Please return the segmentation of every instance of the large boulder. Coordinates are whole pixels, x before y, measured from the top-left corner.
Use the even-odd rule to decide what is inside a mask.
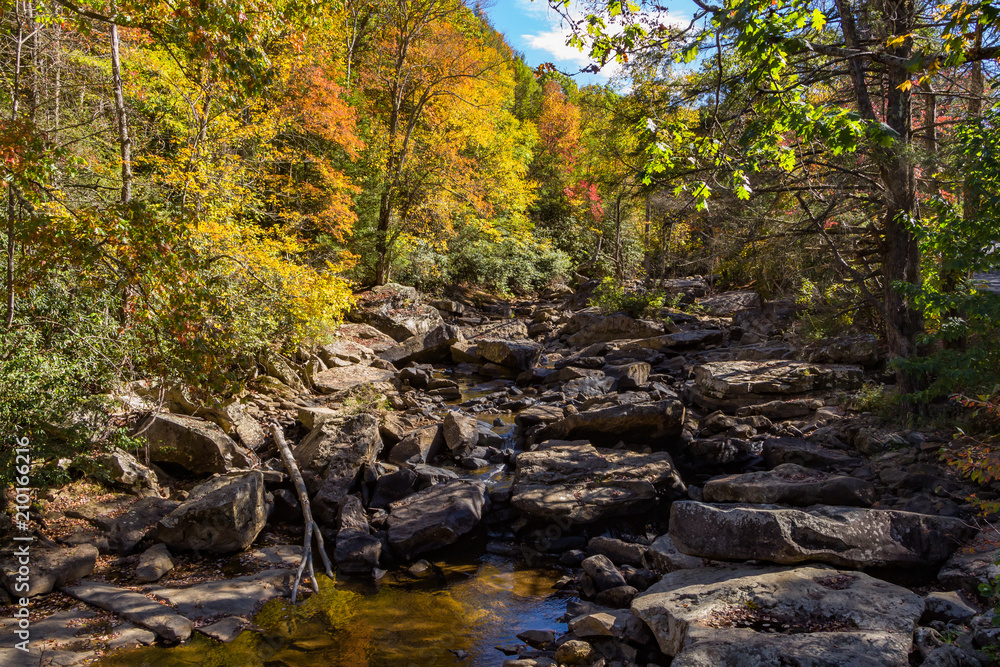
[[[158,490],[159,484],[155,472],[138,462],[136,458],[127,452],[117,447],[113,447],[109,451],[98,455],[93,459],[98,469],[94,472],[98,478],[113,485],[127,488],[138,493]]]
[[[696,299],[696,303],[707,312],[713,315],[728,317],[741,310],[753,308],[760,308],[761,302],[759,295],[752,291],[733,291]]]
[[[313,498],[313,512],[317,521],[326,525],[335,525],[340,500],[350,491],[363,465],[373,462],[383,447],[377,419],[368,413],[349,418],[342,426],[327,423],[309,433],[294,450],[294,457],[300,468],[318,473],[322,481]]]
[[[112,519],[103,519],[96,523],[106,533],[110,549],[113,553],[124,554],[130,553],[138,544],[155,533],[160,520],[167,516],[179,506],[179,502],[152,496],[137,500],[124,514]]]
[[[370,366],[363,366],[356,365],[352,366],[332,368],[317,373],[314,378],[314,386],[319,393],[332,394],[351,389],[363,385],[377,385],[381,383],[389,383],[395,376],[395,372]],[[388,384],[386,388],[392,388]]]
[[[848,365],[823,365],[783,360],[751,361],[712,361],[695,367],[692,400],[709,409],[734,409],[747,405],[772,401],[781,397],[834,389],[843,390],[855,389],[861,385],[863,374],[861,367]]]
[[[512,505],[525,515],[535,520],[558,520],[574,524],[586,524],[614,517],[630,515],[653,507],[659,498],[679,498],[686,490],[667,452],[643,454],[622,450],[599,450],[586,442],[566,442],[518,455],[512,493]]]
[[[443,324],[439,311],[432,306],[420,303],[419,293],[413,288],[390,283],[360,294],[356,306],[346,316],[355,323],[367,324],[401,342],[413,336],[425,333]]]
[[[441,424],[433,424],[428,426],[415,429],[404,436],[389,452],[388,458],[390,462],[400,465],[414,465],[426,463],[436,457],[444,445],[443,429]]]
[[[712,479],[705,483],[703,490],[703,501],[711,503],[733,503],[778,504],[800,506],[809,506],[818,504],[848,506],[870,506],[877,498],[875,487],[868,481],[845,475],[833,475],[792,464],[783,464],[770,471],[758,471]]]
[[[430,487],[392,505],[388,520],[388,540],[393,549],[406,558],[454,544],[462,536],[469,533],[479,525],[489,504],[489,495],[485,484],[479,480],[452,480]]]
[[[543,348],[538,344],[530,341],[517,341],[489,338],[483,338],[476,341],[478,353],[483,359],[508,368],[524,371],[532,369],[538,361]]]
[[[623,352],[634,348],[658,351],[667,350],[677,350],[696,349],[721,344],[725,337],[725,332],[719,329],[693,329],[634,341],[622,347]]]
[[[334,559],[339,570],[345,573],[370,574],[377,565],[381,554],[382,544],[378,538],[370,534],[370,529],[364,509],[359,498],[353,495],[347,495],[341,501],[339,507],[338,526],[334,554]]]
[[[159,522],[157,534],[160,540],[173,549],[230,553],[244,550],[249,547],[267,522],[267,508],[264,496],[264,478],[258,470],[243,475],[232,477],[217,477],[194,488],[183,503]]]
[[[788,665],[819,667],[849,665],[906,667],[912,642],[912,633],[924,607],[922,598],[908,590],[858,572],[844,572],[823,567],[773,568],[742,567],[685,569],[666,574],[661,581],[633,600],[632,611],[650,627],[662,652],[674,658],[672,665],[740,667],[755,665]]]
[[[666,399],[653,403],[620,405],[577,413],[550,424],[544,428],[538,436],[539,440],[551,439],[566,440],[586,439],[598,445],[614,445],[621,441],[645,445],[659,445],[672,443],[680,436],[685,418],[685,407],[679,400]]]
[[[576,313],[566,325],[565,332],[570,334],[566,340],[573,346],[581,347],[595,343],[626,339],[643,339],[662,335],[666,332],[662,323],[646,320],[636,319],[623,313],[604,315],[597,309],[589,309]]]
[[[866,509],[851,507],[819,507],[806,510],[791,509],[772,505],[710,505],[689,500],[672,504],[670,518],[670,535],[679,550],[690,555],[723,560],[761,560],[784,564],[816,561],[850,567],[899,566],[932,567],[945,561],[963,540],[971,537],[971,528],[960,519],[892,510]]]
[[[480,436],[478,427],[479,421],[473,417],[453,411],[446,415],[443,424],[443,432],[445,443],[450,451],[459,455],[466,454],[478,445]]]
[[[837,468],[850,468],[861,464],[861,459],[850,455],[844,451],[812,443],[802,439],[789,437],[780,437],[765,440],[763,450],[764,462],[767,467],[774,468],[784,464],[795,464],[808,468],[817,468],[826,470]]]
[[[8,592],[15,598],[43,595],[63,586],[70,582],[90,575],[94,570],[99,553],[97,548],[89,544],[68,548],[48,547],[21,541],[9,549],[10,557],[3,562],[3,583]]]
[[[414,362],[441,362],[448,361],[451,357],[451,346],[462,340],[462,334],[460,329],[452,325],[442,324],[429,331],[412,336],[399,343],[378,355],[382,359],[398,367]]]
[[[969,544],[964,545],[951,556],[938,573],[938,581],[946,587],[961,589],[973,595],[979,594],[979,585],[990,584],[1000,575],[1000,529],[990,526],[979,532]]]
[[[223,474],[235,469],[246,469],[252,466],[253,455],[235,442],[216,424],[191,417],[171,414],[157,414],[151,418],[152,422],[144,434],[149,446],[149,457],[152,462],[178,465],[195,474]],[[139,429],[145,428],[147,421]]]

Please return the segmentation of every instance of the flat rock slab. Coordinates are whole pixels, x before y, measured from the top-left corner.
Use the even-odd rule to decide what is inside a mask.
[[[65,593],[84,602],[112,612],[154,632],[165,640],[171,642],[181,642],[189,638],[193,630],[193,624],[191,620],[177,613],[167,606],[157,603],[138,593],[101,582],[88,582],[80,585],[62,589]]]
[[[94,570],[99,553],[97,548],[91,545],[84,545],[68,548],[53,548],[32,544],[27,552],[31,563],[28,567],[27,590],[18,589],[24,582],[19,580],[18,570],[21,566],[17,561],[18,548],[29,543],[21,542],[8,552],[16,556],[3,562],[4,587],[15,597],[44,595],[70,582],[90,575]]]
[[[32,649],[26,652],[13,648],[0,648],[0,667],[73,667],[90,663],[97,654],[92,651],[47,650]]]
[[[677,498],[686,491],[669,454],[665,452],[643,454],[620,450],[600,450],[585,441],[558,445],[518,455],[512,494],[512,503],[517,510],[534,519],[557,519],[575,524],[585,524],[608,518],[627,515],[651,508],[660,497]]]
[[[673,443],[680,435],[685,417],[685,406],[678,400],[667,399],[652,403],[618,405],[601,409],[584,411],[570,416],[548,425],[538,436],[539,441],[552,439],[563,440],[586,439],[597,445],[614,445],[621,441],[645,445]]]
[[[88,609],[57,612],[41,620],[32,619],[30,627],[31,639],[30,644],[32,648],[48,650],[70,648],[80,649],[88,646],[93,634],[83,625],[88,621],[98,618],[98,614]],[[12,643],[16,642],[14,632],[18,625],[18,620],[10,617],[0,619],[0,631],[7,637],[12,637]]]
[[[844,475],[833,475],[788,463],[780,465],[769,471],[752,472],[712,479],[705,483],[703,490],[704,501],[710,503],[735,503],[776,504],[800,506],[810,506],[818,504],[848,506],[869,506],[878,498],[874,485],[867,481]]]
[[[261,604],[276,597],[290,595],[295,573],[288,569],[279,569],[248,576],[199,584],[185,588],[159,589],[151,591],[154,596],[171,604],[183,615],[194,620],[200,620],[222,615],[233,616],[248,616],[256,612]]]
[[[329,369],[316,374],[314,378],[314,386],[319,393],[331,394],[366,384],[390,382],[396,374],[392,371],[368,366],[353,365],[349,366]]]
[[[744,290],[746,291],[733,291],[696,299],[696,303],[709,313],[718,316],[732,316],[736,311],[753,308],[761,308],[761,299],[755,291]]]
[[[244,620],[240,618],[231,616],[211,624],[204,626],[198,628],[198,631],[212,638],[224,643],[228,643],[236,639],[242,631],[246,624]]]
[[[851,507],[818,507],[807,511],[771,505],[712,505],[691,501],[683,501],[672,504],[669,534],[680,551],[690,555],[722,560],[761,560],[784,564],[817,561],[848,567],[903,566],[930,567],[942,563],[965,540],[971,537],[972,529],[959,519],[892,510],[866,509]]]
[[[843,389],[855,389],[861,385],[864,373],[860,367],[851,365],[826,365],[784,360],[769,360],[765,361],[717,361],[696,366],[694,370],[695,384],[692,399],[710,409],[735,408],[772,401],[783,396],[790,396],[826,390]]]
[[[583,346],[601,342],[628,339],[642,339],[659,336],[665,333],[664,323],[633,318],[623,313],[604,315],[595,309],[588,309],[576,313],[567,325],[566,332],[570,334],[567,340],[572,346]]]
[[[787,437],[766,439],[763,448],[764,464],[771,469],[783,464],[795,464],[808,468],[815,468],[825,470],[836,468],[846,468],[861,465],[862,460],[843,451],[811,443],[802,439]]]
[[[644,349],[659,350],[683,350],[707,347],[721,344],[724,340],[725,335],[724,331],[717,329],[694,329],[696,330],[683,331],[634,341],[622,347],[622,351],[627,351],[633,346]]]
[[[914,628],[923,610],[923,600],[913,592],[858,572],[840,571],[824,567],[772,568],[740,567],[682,570],[666,574],[661,581],[633,600],[631,610],[650,627],[662,652],[676,657],[672,665],[856,665],[906,665]]]

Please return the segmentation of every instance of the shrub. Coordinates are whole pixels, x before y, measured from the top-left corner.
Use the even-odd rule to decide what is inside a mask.
[[[628,291],[621,283],[610,277],[606,277],[595,290],[589,304],[598,307],[607,314],[618,312],[623,312],[634,318],[640,318],[664,307],[666,299],[664,293],[658,290],[646,291]]]

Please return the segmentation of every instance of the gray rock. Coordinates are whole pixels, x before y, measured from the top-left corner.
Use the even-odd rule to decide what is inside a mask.
[[[696,299],[695,303],[711,314],[719,316],[731,316],[738,311],[746,309],[762,307],[759,295],[752,291],[731,291],[711,296]]]
[[[953,554],[939,571],[938,580],[944,586],[960,589],[970,594],[977,595],[981,584],[990,583],[1000,575],[1000,566],[997,562],[1000,558],[1000,529],[989,527],[978,533],[968,545],[964,545]]]
[[[148,490],[157,491],[159,487],[157,476],[152,470],[138,462],[134,456],[117,447],[113,447],[110,451],[99,455],[94,459],[99,468],[98,478],[115,485],[125,487],[137,492]]]
[[[169,589],[158,589],[151,591],[155,597],[168,603],[184,616],[194,620],[201,620],[225,615],[251,617],[265,601],[290,594],[295,572],[291,569],[267,570],[257,574],[230,579],[207,582],[183,588]],[[156,605],[165,609],[170,608]]]
[[[459,455],[467,453],[478,445],[479,437],[478,421],[474,418],[452,410],[445,416],[443,424],[443,432],[445,443],[450,451]]]
[[[7,552],[9,557],[3,562],[3,586],[16,598],[43,595],[63,586],[70,582],[90,575],[94,570],[99,553],[97,548],[91,545],[81,545],[69,548],[44,547],[36,543],[15,543]],[[22,547],[27,547],[26,555],[30,562],[26,564],[19,562],[22,557],[18,549]]]
[[[373,462],[383,447],[376,418],[369,414],[361,414],[350,418],[340,427],[328,423],[309,433],[294,450],[294,456],[301,469],[314,471],[322,476],[322,483],[313,498],[313,512],[317,521],[326,525],[335,525],[340,499],[350,491],[363,465]]]
[[[606,556],[600,555],[590,556],[582,561],[581,566],[586,574],[592,579],[597,591],[602,591],[608,589],[627,585],[623,576],[615,567],[611,560]]]
[[[800,506],[809,506],[819,504],[847,506],[870,506],[877,498],[875,487],[869,482],[845,475],[831,475],[792,464],[782,464],[769,471],[752,472],[709,480],[703,487],[703,500],[709,503],[733,503],[778,504]]]
[[[605,366],[603,370],[608,377],[616,378],[619,391],[639,388],[645,386],[647,382],[651,368],[650,364],[642,361],[613,366]]]
[[[801,567],[792,569],[742,567],[683,570],[667,574],[659,583],[634,599],[631,610],[650,627],[662,652],[675,657],[672,665],[722,665],[731,666],[785,664],[817,666],[854,665],[907,665],[913,630],[924,606],[920,597],[910,591],[858,572],[844,572],[822,567]],[[787,628],[785,632],[758,632],[750,628],[765,623],[775,630]]]
[[[824,447],[798,438],[783,437],[767,439],[764,443],[763,453],[765,465],[771,469],[783,464],[795,464],[807,468],[814,468],[826,470],[839,467],[854,467],[861,464],[861,459],[851,456],[840,450]]]
[[[236,639],[241,633],[245,625],[245,621],[241,618],[230,616],[213,623],[197,628],[198,631],[214,639],[223,643],[228,643]]]
[[[78,586],[63,589],[65,593],[84,602],[112,612],[154,632],[168,642],[182,642],[189,638],[193,630],[192,621],[174,611],[169,607],[159,604],[138,593],[108,584],[97,582],[87,582]]]
[[[946,591],[944,592],[931,592],[925,598],[925,612],[922,620],[925,624],[935,620],[950,623],[954,622],[961,624],[966,623],[979,613],[977,609],[966,602],[957,591]]]
[[[244,550],[249,547],[266,524],[267,512],[264,496],[264,476],[257,470],[237,477],[218,477],[195,487],[184,502],[159,522],[157,533],[159,539],[172,549],[207,551],[217,553],[229,553]]]
[[[587,549],[590,554],[600,554],[609,558],[616,566],[629,565],[639,567],[643,565],[647,546],[625,542],[621,540],[602,536],[597,536],[589,540]]]
[[[422,363],[429,362],[447,362],[451,357],[451,347],[462,339],[462,334],[460,328],[450,325],[443,324],[426,332],[417,334],[408,338],[389,349],[379,354],[380,358],[399,367],[414,362]]]
[[[523,371],[529,370],[535,366],[542,352],[542,348],[539,344],[529,341],[515,341],[491,338],[483,338],[475,340],[479,354],[483,359],[508,368]]]
[[[823,402],[817,399],[792,399],[788,400],[779,400],[741,407],[736,412],[738,417],[760,415],[776,421],[781,421],[805,416],[811,414],[823,406]]]
[[[302,379],[299,375],[291,366],[288,360],[268,349],[260,355],[260,362],[265,368],[268,375],[279,380],[287,386],[296,391],[302,391],[306,388]]]
[[[662,574],[678,570],[705,567],[707,562],[701,558],[680,553],[668,533],[657,538],[648,548],[644,556],[645,566],[654,571]]]
[[[521,512],[534,519],[563,521],[572,524],[585,524],[613,517],[629,515],[652,507],[659,497],[680,497],[686,490],[667,452],[641,454],[620,450],[600,450],[585,442],[561,444],[517,455],[511,504]]]
[[[253,457],[246,449],[235,443],[217,424],[185,416],[170,414],[157,414],[152,419],[152,423],[144,435],[149,444],[149,457],[152,462],[177,464],[196,474],[226,473],[234,469],[245,469],[251,467]]]
[[[515,418],[515,425],[526,427],[538,424],[547,424],[561,420],[564,416],[563,409],[555,405],[545,404],[537,404],[518,413]]]
[[[805,511],[770,505],[711,505],[690,501],[673,502],[670,519],[670,535],[679,550],[690,555],[723,560],[762,560],[785,564],[816,561],[851,567],[894,566],[904,565],[931,566],[943,562],[970,533],[969,527],[958,519],[891,510],[881,510],[846,507],[819,507]]]
[[[377,565],[381,554],[382,544],[378,538],[370,534],[370,530],[364,509],[359,498],[353,495],[347,495],[340,502],[338,524],[338,530],[334,555],[334,559],[340,571],[351,574],[370,574]]]
[[[537,436],[539,440],[569,440],[586,439],[598,445],[613,445],[622,441],[646,445],[672,443],[680,436],[685,416],[685,408],[679,400],[666,399],[658,402],[642,404],[627,404],[580,412],[548,425]]]
[[[321,407],[299,407],[297,413],[297,417],[300,423],[307,429],[311,431],[329,422],[345,417],[344,411]]]
[[[393,549],[407,558],[453,544],[462,536],[470,532],[480,524],[490,499],[483,481],[451,480],[428,488],[392,505],[388,520],[388,540]]]
[[[168,515],[180,505],[178,502],[157,497],[147,497],[139,500],[132,505],[126,513],[116,518],[102,523],[107,533],[109,548],[113,553],[124,554],[130,553],[141,541],[155,532],[159,521]]]
[[[717,361],[696,366],[694,370],[695,383],[691,398],[708,409],[735,409],[742,406],[771,401],[784,396],[836,389],[855,389],[861,385],[863,374],[861,367],[846,365],[824,365],[782,360],[764,361]]]
[[[376,483],[374,495],[370,504],[370,508],[385,508],[391,503],[402,499],[415,491],[418,479],[417,475],[411,468],[401,468],[396,471],[379,477]]]
[[[376,366],[360,366],[359,365],[327,369],[316,374],[313,381],[316,391],[325,394],[333,394],[364,385],[377,385],[390,382],[396,375],[395,370],[384,369]],[[391,388],[391,385],[386,385],[386,388]]]
[[[429,426],[413,430],[391,449],[388,456],[388,460],[399,465],[414,465],[433,460],[441,451],[445,443],[442,426],[438,423]]]
[[[622,347],[622,351],[628,351],[633,346],[643,349],[660,351],[665,350],[675,350],[698,349],[721,344],[724,340],[725,332],[717,329],[693,329],[695,330],[682,331],[631,342],[627,345]]]
[[[385,285],[378,286],[367,292],[360,295],[356,307],[350,311],[347,316],[350,321],[369,325],[399,341],[426,332],[444,323],[438,310],[432,306],[420,303],[420,296],[414,288],[390,283]]]
[[[932,651],[921,664],[922,667],[982,667],[983,663],[975,653],[964,649],[956,645],[949,644],[937,648]]]
[[[139,562],[135,574],[136,581],[140,583],[156,582],[175,567],[167,547],[163,544],[155,544],[140,555]]]
[[[571,334],[567,340],[571,345],[581,347],[595,343],[626,339],[643,339],[659,336],[665,333],[663,323],[645,320],[635,319],[623,313],[617,313],[605,316],[596,309],[588,309],[576,313],[567,325],[564,331]]]

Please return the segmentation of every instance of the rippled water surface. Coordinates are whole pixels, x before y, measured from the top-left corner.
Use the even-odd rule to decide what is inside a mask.
[[[555,592],[551,585],[563,574],[557,570],[530,568],[499,557],[485,556],[465,564],[442,565],[435,575],[417,581],[402,573],[376,589],[345,582],[324,581],[323,591],[293,608],[285,599],[268,602],[255,620],[262,632],[245,632],[231,644],[220,644],[197,633],[189,644],[174,648],[147,648],[114,655],[98,663],[105,667],[144,665],[162,667],[194,665],[219,666],[377,666],[412,667],[459,665],[472,667],[501,665],[505,656],[493,647],[517,642],[514,635],[526,629],[566,629],[555,620],[565,612],[567,595]],[[468,652],[468,657],[460,660],[451,650]]]

